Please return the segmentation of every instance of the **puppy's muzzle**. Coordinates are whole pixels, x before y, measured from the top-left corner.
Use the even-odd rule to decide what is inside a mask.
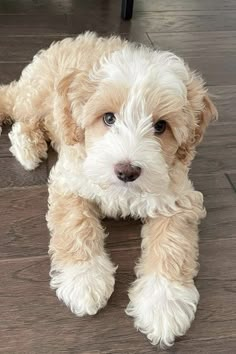
[[[115,173],[118,178],[119,179],[124,182],[132,182],[134,181],[140,176],[141,172],[141,168],[137,166],[134,166],[129,163],[119,163],[115,165],[114,169]]]

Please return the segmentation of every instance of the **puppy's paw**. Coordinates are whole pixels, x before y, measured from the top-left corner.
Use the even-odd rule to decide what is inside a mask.
[[[9,134],[9,138],[11,142],[12,146],[9,150],[26,170],[32,170],[36,168],[42,160],[47,158],[47,144],[43,137],[41,132],[27,131],[23,123],[18,122],[13,125],[12,130]]]
[[[106,254],[102,256],[98,256],[89,261],[85,261],[75,265],[65,266],[62,268],[54,264],[50,272],[51,280],[50,284],[52,289],[56,289],[56,293],[59,299],[63,301],[68,306],[72,312],[78,316],[91,315],[96,314],[98,310],[104,307],[113,292],[115,280],[114,275],[116,269]]]
[[[126,310],[126,313],[134,318],[136,328],[146,335],[153,345],[159,344],[162,347],[170,346],[173,344],[175,337],[184,335],[189,328],[193,319],[194,319],[198,301],[199,299],[199,293],[194,285],[184,286],[177,282],[171,281],[161,276],[152,275],[150,276],[144,276],[136,280],[130,290],[129,293],[130,302]]]

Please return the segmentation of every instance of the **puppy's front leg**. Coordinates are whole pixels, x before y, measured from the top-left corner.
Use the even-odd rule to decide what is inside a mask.
[[[143,227],[142,232],[142,255],[139,263],[136,268],[137,278],[129,292],[130,302],[127,308],[127,313],[135,318],[135,325],[141,332],[145,333],[152,344],[159,344],[162,346],[169,346],[173,344],[174,338],[185,334],[194,318],[199,296],[193,280],[197,273],[198,269],[197,256],[198,258],[198,233],[197,226],[200,218],[204,216],[205,212],[202,206],[202,195],[198,192],[192,192],[186,204],[188,207],[182,206],[177,213],[169,217],[165,216],[160,216],[156,218],[150,218]]]
[[[89,202],[72,194],[66,194],[58,187],[53,184],[49,186],[49,210],[47,216],[48,225],[51,232],[51,237],[49,251],[51,258],[51,287],[56,290],[58,298],[64,302],[76,315],[81,316],[86,314],[93,315],[101,308],[105,306],[114,289],[114,277],[115,269],[104,249],[104,242],[105,234],[99,220],[99,216],[96,207]]]

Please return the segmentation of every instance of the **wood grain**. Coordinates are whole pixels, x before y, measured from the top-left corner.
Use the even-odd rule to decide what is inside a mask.
[[[224,148],[226,148],[229,146],[235,145],[236,127],[236,122],[232,122],[231,124],[225,123],[224,117],[223,115],[222,120],[220,117],[219,121],[210,124],[200,145],[201,146],[215,146],[219,145]],[[218,107],[217,102],[215,102],[217,107]]]
[[[198,276],[198,280],[217,280],[222,281],[226,280],[230,281],[236,279],[235,274],[236,258],[232,256],[235,252],[236,242],[236,236],[234,233],[234,238],[230,239],[218,239],[216,235],[214,240],[206,240],[202,241],[200,236],[200,272]],[[114,262],[119,265],[119,271],[131,271],[140,254],[140,247],[129,247],[131,248],[122,251],[121,253],[119,249],[112,249],[111,251]]]
[[[2,276],[0,294],[1,300],[0,307],[2,320],[0,326],[0,330],[5,340],[3,349],[7,352],[14,351],[16,342],[19,352],[35,353],[56,352],[58,347],[63,352],[77,352],[82,353],[94,351],[109,353],[123,352],[128,353],[155,353],[156,349],[151,347],[145,337],[134,330],[132,320],[124,314],[124,309],[128,301],[126,290],[130,282],[134,279],[132,275],[133,259],[137,252],[133,250],[124,252],[116,251],[112,252],[113,259],[120,265],[117,275],[116,290],[105,309],[95,316],[90,318],[78,318],[70,313],[64,306],[59,304],[54,292],[50,291],[48,284],[48,279],[49,266],[47,258],[37,258],[30,260],[1,262]],[[190,343],[204,349],[206,340],[212,342],[216,337],[234,338],[236,321],[235,299],[236,283],[233,279],[216,280],[214,272],[212,281],[210,275],[215,262],[211,264],[208,260],[207,268],[208,279],[204,280],[198,279],[198,286],[201,296],[198,314],[192,327],[186,336],[178,341],[175,348],[189,348]],[[12,315],[9,318],[9,308]],[[14,325],[11,323],[14,318]]]
[[[154,0],[135,0],[134,5],[134,11],[146,12],[148,11],[153,12],[178,11],[182,12],[183,11],[209,10],[225,10],[230,9],[228,10],[236,9],[236,5],[234,0],[214,0],[214,2],[211,0],[201,0],[195,1],[183,0],[179,0],[175,1],[171,0],[158,1]]]
[[[178,31],[171,33],[147,33],[155,49],[169,50],[184,58],[191,68],[202,73],[206,81],[209,86],[216,85],[233,85],[236,79],[234,75],[235,71],[234,66],[236,50],[236,31],[213,31],[209,30],[206,32],[178,32]]]
[[[62,40],[67,37],[75,37],[80,33],[64,33],[66,34],[59,35],[55,34],[39,36],[37,35],[19,35],[15,36],[11,35],[5,36],[0,36],[0,48],[2,49],[0,53],[0,63],[13,62],[22,63],[24,64],[31,61],[33,57],[39,50],[48,48],[52,42]],[[151,46],[150,40],[146,33],[141,33],[123,33],[120,35],[124,38]],[[110,32],[100,32],[100,35],[106,36],[110,36]]]
[[[6,15],[0,14],[1,32],[1,36],[12,34],[28,34],[32,35],[33,34],[37,34],[41,32],[49,34],[57,34],[58,32],[63,33],[67,33],[67,27],[68,29],[67,20],[68,22],[67,16],[63,14],[59,15],[55,14],[56,15],[44,14],[31,14],[33,15],[19,14],[15,15],[15,14]]]
[[[39,0],[35,1],[29,0],[9,0],[5,1],[0,1],[0,14],[27,14],[30,16],[40,14],[49,14],[53,15],[58,14],[70,14],[77,13],[79,18],[87,15],[90,13],[94,13],[98,12],[103,13],[120,13],[120,5],[118,1],[114,0],[105,1],[101,1],[87,0],[86,3],[82,0],[71,1],[57,0]]]
[[[45,215],[47,210],[47,186],[33,186],[35,187],[21,188],[10,188],[0,189],[0,206],[1,214],[4,215],[0,224],[0,246],[1,250],[0,255],[0,259],[32,256],[39,255],[43,255],[47,254],[49,238],[48,235],[49,234],[46,225]]]
[[[235,101],[236,93],[236,86],[210,86],[209,89],[209,93],[213,95],[213,101],[215,102],[217,109],[219,113],[219,119],[217,123],[215,124],[220,124],[224,122],[235,123],[236,123],[235,115],[234,113],[236,110],[236,99]],[[213,130],[213,124],[208,130],[207,132],[209,132]],[[225,128],[223,128],[222,133],[224,134],[223,132]]]
[[[219,56],[211,57],[203,56],[199,58],[195,57],[187,57],[185,58],[191,69],[201,73],[208,85],[213,86],[219,86],[234,85],[236,81],[235,66],[235,58],[231,56]]]
[[[18,63],[14,62],[10,63],[8,62],[4,62],[6,63],[0,63],[0,74],[1,84],[7,84],[14,80],[18,80],[23,69],[27,64],[27,62],[23,63]],[[1,140],[1,136],[0,138]]]
[[[45,162],[41,163],[35,170],[31,171],[26,171],[15,158],[11,157],[2,157],[0,160],[0,184],[1,188],[6,187],[19,187],[24,186],[41,185],[47,183],[47,167]]]
[[[135,12],[132,22],[132,29],[136,30],[139,28],[140,31],[149,32],[165,33],[180,32],[193,32],[228,31],[236,31],[236,24],[235,20],[236,14],[236,10],[225,10],[219,11],[212,9],[213,10],[199,11],[182,11],[174,12],[176,11],[154,12]]]
[[[223,171],[227,172],[235,168],[234,162],[236,158],[236,148],[235,150],[236,141],[235,144],[230,144],[226,146],[222,149],[223,148],[219,145],[210,146],[204,145],[198,147],[198,153],[192,165],[191,172],[197,175],[200,174],[212,174],[219,173]]]
[[[188,32],[160,33],[148,33],[149,37],[155,48],[161,48],[161,49],[174,51],[177,55],[182,56],[185,58],[190,57],[197,57],[206,56],[210,58],[216,56],[222,56],[224,57],[229,56],[236,55],[236,31],[216,31],[212,32],[208,31],[209,32]]]
[[[0,58],[0,62],[30,62],[33,58],[33,57],[38,51],[42,49],[46,49],[53,41],[61,40],[67,36],[66,34],[59,36],[60,35],[28,36],[0,36],[0,45],[1,49]]]

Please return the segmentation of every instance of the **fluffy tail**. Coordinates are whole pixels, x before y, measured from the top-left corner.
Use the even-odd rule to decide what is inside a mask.
[[[3,124],[7,124],[13,121],[13,117],[14,97],[14,88],[15,84],[14,82],[9,85],[6,85],[0,86],[0,133],[1,135],[2,126]]]

